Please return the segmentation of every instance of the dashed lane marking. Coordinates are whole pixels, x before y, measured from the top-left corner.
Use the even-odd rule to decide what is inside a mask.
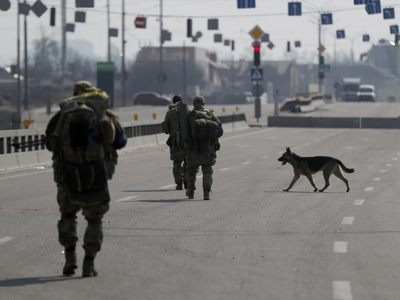
[[[391,159],[394,161],[397,161],[398,159],[399,158],[395,157]]]
[[[381,173],[386,173],[388,171],[384,169],[379,172]]]
[[[334,300],[353,300],[351,288],[351,285],[349,281],[333,281],[333,294]]]
[[[335,241],[334,244],[334,253],[347,253],[348,251],[348,242],[346,241]]]
[[[252,163],[249,161],[244,162],[242,164],[244,165]]]
[[[366,192],[370,192],[374,190],[374,187],[367,187],[367,189],[366,187],[364,191]]]
[[[354,203],[354,205],[361,205],[366,201],[363,199],[357,199]]]
[[[354,217],[344,217],[341,224],[344,225],[352,225],[354,220]]]
[[[168,189],[172,187],[175,187],[177,185],[173,184],[169,184],[171,185],[167,185],[159,188],[160,189]]]
[[[115,201],[116,202],[126,202],[134,199],[138,197],[139,196],[131,196],[123,198],[122,198]]]
[[[389,167],[393,165],[389,163],[385,165],[387,166],[388,167]]]
[[[197,179],[199,179],[203,178],[203,175],[200,175],[196,176]]]
[[[227,171],[231,169],[232,168],[222,168],[224,169],[220,169],[220,171]]]
[[[1,238],[0,241],[0,245],[1,245],[14,239],[13,237],[3,237],[5,238]]]
[[[380,177],[376,177],[372,180],[375,181],[380,181],[381,178]]]

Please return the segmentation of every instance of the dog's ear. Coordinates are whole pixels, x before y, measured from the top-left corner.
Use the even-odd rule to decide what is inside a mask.
[[[290,147],[287,147],[287,153],[291,153]]]

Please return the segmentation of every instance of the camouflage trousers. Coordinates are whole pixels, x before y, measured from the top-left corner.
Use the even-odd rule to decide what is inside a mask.
[[[64,246],[66,251],[74,249],[78,240],[77,233],[77,213],[82,209],[82,213],[88,224],[84,236],[84,242],[83,247],[85,250],[85,255],[91,257],[95,257],[96,255],[101,249],[103,239],[102,220],[103,216],[109,209],[109,202],[88,207],[83,208],[78,205],[71,204],[71,200],[68,194],[68,190],[61,184],[57,184],[58,189],[57,198],[61,214],[61,219],[59,220],[57,225],[58,229],[59,241],[62,246]]]
[[[203,190],[207,190],[211,191],[213,180],[213,169],[211,165],[202,165],[201,168],[202,168],[203,180]],[[188,185],[188,189],[193,191],[196,190],[195,184],[196,182],[196,175],[199,171],[199,166],[188,166],[187,168]]]
[[[173,173],[175,181],[175,184],[180,184],[184,183],[186,186],[187,182],[187,167],[186,160],[174,160],[173,163]],[[183,166],[182,164],[183,162]]]

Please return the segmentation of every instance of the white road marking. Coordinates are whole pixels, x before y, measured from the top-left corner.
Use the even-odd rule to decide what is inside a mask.
[[[335,241],[334,244],[334,253],[347,253],[348,251],[348,242],[346,241]]]
[[[363,199],[357,199],[354,203],[354,205],[361,205],[366,201]]]
[[[261,130],[254,132],[248,133],[237,135],[234,136],[221,139],[221,143],[228,140],[235,139],[239,138],[244,137],[255,135],[266,132],[271,131],[276,129],[274,128],[269,128],[267,129]]]
[[[200,175],[196,176],[197,179],[199,179],[203,178],[203,175]]]
[[[252,163],[249,161],[244,162],[242,164],[244,165]]]
[[[295,150],[300,148],[300,146],[295,146],[297,147],[292,148],[292,150]]]
[[[381,178],[380,177],[376,177],[372,180],[375,181],[380,181]]]
[[[224,169],[220,169],[220,171],[227,171],[231,169],[232,168],[222,168]]]
[[[370,192],[374,190],[374,187],[367,187],[367,189],[366,187],[364,191],[366,192]]]
[[[393,165],[389,163],[385,165],[387,166],[388,167],[389,167]]]
[[[311,143],[307,143],[303,144],[303,146],[309,146],[310,144]]]
[[[400,153],[397,153],[398,156],[400,156]]]
[[[262,159],[270,158],[269,157],[269,156],[263,156]]]
[[[395,157],[391,159],[394,161],[397,161],[398,159],[399,158]]]
[[[352,225],[353,221],[354,221],[354,217],[344,217],[342,222],[341,225]]]
[[[385,170],[381,170],[380,173],[384,173],[388,171],[384,169]]]
[[[12,237],[3,237],[5,238],[1,238],[0,241],[0,245],[12,240],[13,239],[15,238]]]
[[[116,200],[114,201],[116,202],[125,202],[131,200],[132,200],[138,197],[139,196],[131,196],[123,198]]]
[[[166,189],[177,186],[174,184],[169,184],[171,185],[167,185],[159,188],[160,189]]]
[[[353,300],[351,289],[351,286],[349,281],[333,281],[333,296],[335,300]]]

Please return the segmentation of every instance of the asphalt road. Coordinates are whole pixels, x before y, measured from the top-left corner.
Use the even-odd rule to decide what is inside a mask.
[[[56,191],[50,169],[0,175],[0,299],[163,299],[184,300],[225,299],[234,300],[253,299],[284,300],[371,299],[388,300],[399,299],[400,241],[399,195],[400,143],[398,131],[383,130],[291,129],[257,129],[225,135],[221,140],[222,146],[215,169],[212,201],[202,201],[201,188],[196,191],[195,200],[187,200],[183,192],[174,190],[171,165],[166,147],[147,149],[121,157],[114,180],[109,184],[112,197],[111,210],[104,219],[104,245],[96,261],[99,277],[86,279],[80,278],[83,255],[81,244],[86,221],[79,215],[78,275],[71,278],[60,277],[63,264],[62,247],[58,244],[56,227],[58,216],[55,195]],[[327,155],[338,157],[348,168],[355,168],[356,174],[347,174],[352,190],[345,194],[345,184],[332,176],[331,185],[325,193],[313,193],[313,189],[305,178],[300,179],[289,194],[281,191],[289,185],[293,175],[290,165],[281,167],[277,159],[287,146],[302,156]],[[314,176],[318,188],[323,186],[322,173]]]

